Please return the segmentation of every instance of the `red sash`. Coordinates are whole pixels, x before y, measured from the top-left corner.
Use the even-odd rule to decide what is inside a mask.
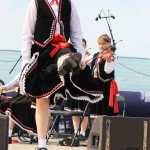
[[[57,52],[63,48],[69,48],[70,47],[70,43],[69,42],[65,42],[65,38],[61,35],[59,34],[55,34],[53,38],[52,45],[52,46],[56,47],[51,51],[53,52],[50,52],[50,57],[54,57],[54,56]]]
[[[109,106],[112,107],[114,106],[114,113],[118,113],[119,111],[118,103],[116,99],[116,94],[120,93],[118,91],[118,87],[116,82],[114,81],[116,80],[112,80],[110,84],[110,89],[109,102]]]

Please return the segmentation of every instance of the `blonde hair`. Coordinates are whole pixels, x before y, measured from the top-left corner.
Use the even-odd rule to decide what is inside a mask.
[[[100,36],[97,41],[99,42],[97,43],[102,43],[106,42],[107,43],[111,43],[111,38],[106,34],[104,34]]]

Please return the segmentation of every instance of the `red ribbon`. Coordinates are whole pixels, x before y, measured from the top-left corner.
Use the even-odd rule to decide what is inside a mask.
[[[58,0],[52,0],[50,3],[50,5],[53,5],[54,3],[55,1],[58,6],[59,4]]]
[[[50,57],[54,57],[54,56],[57,52],[63,48],[69,48],[70,47],[70,43],[69,42],[65,42],[65,38],[60,34],[54,34],[53,41],[52,42],[52,46],[56,47],[51,51],[53,52],[50,52]]]
[[[114,106],[114,113],[118,113],[119,111],[118,103],[116,99],[116,94],[120,93],[118,91],[118,87],[116,82],[114,81],[116,80],[112,80],[110,84],[110,89],[109,102],[109,106],[112,107]]]

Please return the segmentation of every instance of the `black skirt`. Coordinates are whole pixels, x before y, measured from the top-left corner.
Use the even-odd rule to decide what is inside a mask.
[[[80,100],[75,100],[70,97],[69,96],[67,101],[65,101],[64,106],[64,110],[69,111],[83,112],[84,111],[87,104],[87,101],[82,101],[84,100],[80,101],[82,100],[78,101]]]
[[[6,111],[9,105],[10,101],[11,100],[0,100],[0,113],[4,115],[6,115],[5,111]]]
[[[79,100],[84,100],[89,101],[93,103],[100,101],[103,97],[102,93],[98,88],[96,85],[94,85],[91,79],[90,73],[91,72],[87,73],[87,69],[79,71],[78,75],[75,75],[71,72],[67,74],[63,77],[58,74],[56,63],[59,56],[64,54],[66,53],[70,53],[75,52],[74,49],[70,48],[62,49],[58,52],[56,56],[52,58],[50,58],[49,54],[53,49],[53,47],[39,48],[41,47],[33,46],[32,49],[33,56],[29,64],[24,67],[24,69],[21,74],[20,83],[20,87],[22,87],[21,91],[26,95],[35,98],[50,97],[51,100],[54,100],[56,95],[61,95],[64,99],[68,100],[67,99],[68,94],[72,99]],[[51,71],[47,71],[47,68],[51,68]],[[50,102],[53,103],[55,102]]]
[[[90,112],[91,116],[106,115],[110,116],[117,115],[117,113],[114,113],[114,107],[110,107],[109,104],[110,87],[110,82],[112,81],[104,82],[103,82],[98,79],[94,79],[97,84],[101,89],[103,92],[104,98],[100,101],[96,103],[92,104],[90,104]]]
[[[18,94],[20,95],[18,95],[14,97],[10,100],[9,105],[7,105],[7,110],[5,111],[8,116],[10,116],[10,117],[15,123],[16,124],[21,128],[26,131],[30,132],[31,134],[33,133],[37,133],[36,127],[35,116],[35,109],[31,108],[31,106],[33,99],[29,97],[25,96]]]

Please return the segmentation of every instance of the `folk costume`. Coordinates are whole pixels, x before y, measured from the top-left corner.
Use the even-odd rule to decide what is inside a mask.
[[[31,108],[31,103],[32,105],[33,98],[26,96],[23,95],[18,93],[19,94],[15,94],[17,95],[11,98],[6,100],[0,101],[0,113],[6,115],[8,115],[11,120],[21,128],[26,131],[32,133],[30,134],[35,133],[35,134],[37,133],[35,119],[35,109]],[[5,85],[6,89],[6,90],[10,90],[14,89],[14,88],[19,86],[19,76],[21,75],[17,75],[11,82]]]
[[[24,27],[22,39],[23,43],[22,52],[23,64],[24,68],[21,74],[20,80],[20,84],[21,90],[24,94],[33,98],[37,98],[50,97],[50,104],[54,104],[54,98],[61,95],[66,100],[68,94],[72,99],[85,100],[89,101],[93,103],[100,101],[103,97],[102,93],[91,81],[87,81],[88,78],[84,78],[85,74],[84,70],[79,71],[79,68],[77,73],[72,71],[64,76],[59,75],[57,67],[57,61],[60,56],[64,55],[68,55],[70,56],[76,53],[81,54],[84,60],[84,50],[82,46],[82,34],[81,30],[80,21],[75,7],[72,1],[68,0],[59,0],[59,4],[55,3],[54,4],[49,0],[32,0],[29,5]],[[70,38],[71,43],[67,42]],[[89,86],[85,86],[87,82]]]
[[[118,109],[118,104],[116,100],[116,94],[118,94],[118,88],[116,83],[114,79],[115,78],[114,74],[114,70],[117,62],[117,58],[116,54],[113,54],[113,56],[111,56],[111,60],[110,63],[106,62],[106,60],[102,60],[101,58],[98,58],[98,55],[101,53],[99,52],[95,54],[94,54],[91,68],[91,72],[95,83],[97,83],[97,84],[102,91],[104,95],[104,98],[100,101],[98,103],[92,104],[90,106],[90,111],[92,116],[103,115],[111,115],[109,116],[115,115],[117,114],[119,110]]]
[[[30,97],[25,96],[20,94],[18,94],[18,95],[12,98],[6,111],[5,112],[10,118],[16,124],[21,128],[26,131],[32,134],[37,133],[36,127],[35,116],[35,110],[37,109],[31,108],[32,100],[32,98]]]

